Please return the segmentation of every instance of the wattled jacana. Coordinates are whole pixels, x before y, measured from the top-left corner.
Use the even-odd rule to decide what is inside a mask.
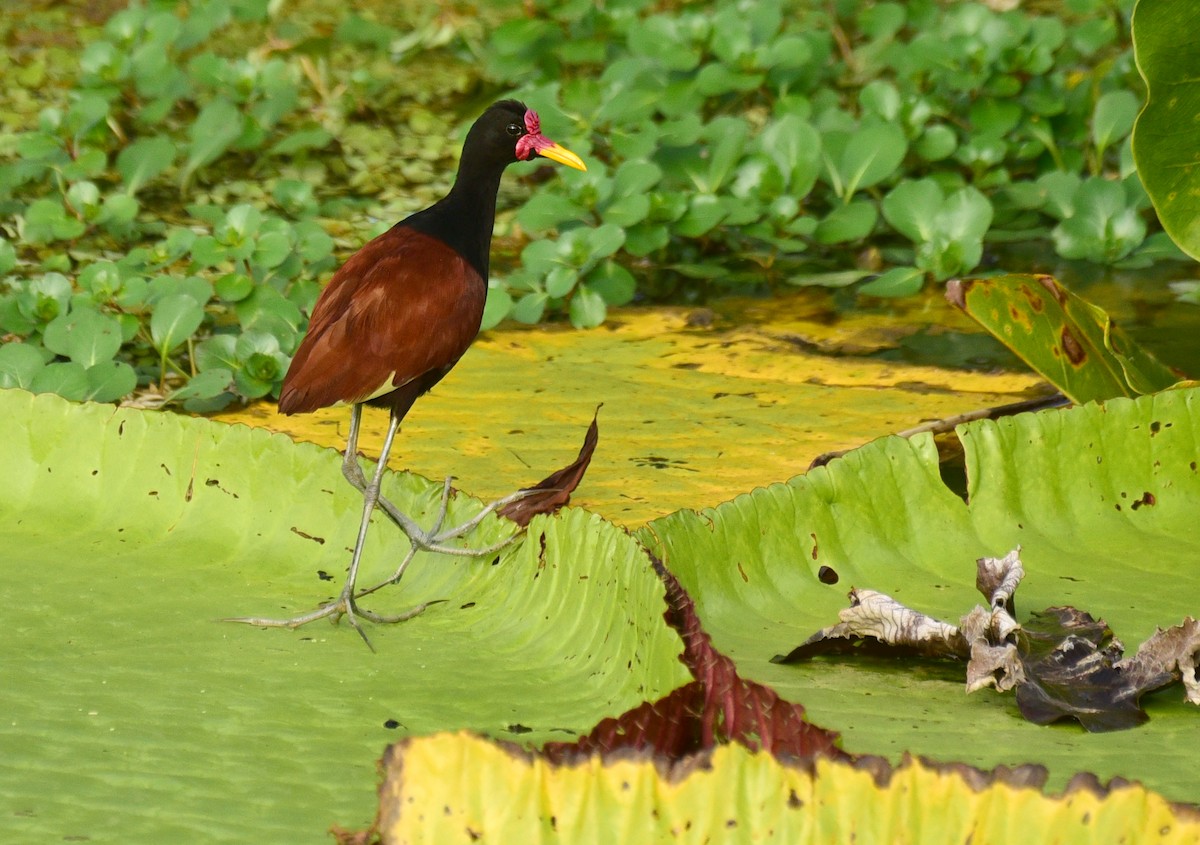
[[[486,298],[490,248],[498,189],[503,171],[509,164],[539,155],[580,170],[587,170],[580,157],[541,135],[538,115],[516,100],[493,103],[472,126],[465,141],[455,183],[447,196],[367,243],[336,272],[314,306],[308,330],[285,376],[278,409],[288,415],[335,405],[351,405],[351,415],[342,473],[363,495],[362,516],[347,578],[339,598],[311,613],[288,620],[245,618],[234,621],[293,628],[322,617],[345,614],[363,637],[355,613],[376,621],[400,621],[422,611],[423,605],[399,617],[381,617],[355,607],[355,581],[373,508],[379,505],[409,538],[411,550],[395,574],[384,584],[396,582],[417,550],[472,556],[490,554],[510,541],[483,549],[464,549],[444,544],[471,531],[487,513],[514,497],[492,504],[470,522],[442,531],[451,479],[446,480],[438,522],[427,532],[380,495],[380,481],[397,429],[415,400],[434,386],[453,368],[478,333]],[[357,440],[363,404],[389,408],[390,420],[374,475],[368,484],[357,459]]]

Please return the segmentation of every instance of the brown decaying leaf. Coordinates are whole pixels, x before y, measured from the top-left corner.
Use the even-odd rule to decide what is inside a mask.
[[[771,659],[775,663],[791,663],[824,654],[872,653],[893,656],[916,656],[936,658],[966,656],[967,645],[957,628],[906,607],[890,597],[876,591],[852,589],[849,594],[850,606],[839,612],[839,623],[820,630],[786,655],[777,655]]]
[[[846,754],[836,747],[837,734],[805,721],[803,706],[783,700],[768,687],[740,678],[732,660],[716,650],[700,622],[693,603],[679,581],[652,555],[653,566],[666,585],[666,620],[680,635],[685,645],[683,659],[696,680],[654,702],[647,702],[619,716],[603,720],[586,736],[573,743],[551,743],[543,748],[544,755],[556,762],[566,762],[595,752],[606,754],[622,750],[653,750],[667,762],[675,762],[686,755],[709,749],[721,742],[737,742],[753,749],[762,749],[780,757],[811,759],[816,755],[845,758]]]
[[[589,465],[598,441],[598,406],[576,460],[567,466],[555,472],[537,484],[521,491],[529,494],[498,509],[497,514],[526,527],[535,515],[552,513],[569,503],[570,497],[581,481]]]
[[[1132,658],[1122,659],[1124,648],[1104,622],[1072,607],[1053,607],[1033,615],[1022,626],[1014,617],[1014,594],[1024,574],[1018,548],[1002,558],[978,559],[976,585],[990,606],[976,606],[956,627],[921,614],[878,592],[852,589],[850,608],[839,612],[840,623],[820,630],[792,652],[774,658],[774,662],[793,662],[823,654],[878,653],[966,660],[967,693],[991,686],[1002,692],[1015,688],[1018,705],[1024,717],[1040,725],[1074,717],[1087,731],[1098,732],[1131,728],[1149,719],[1138,703],[1142,694],[1182,680],[1188,702],[1200,705],[1200,684],[1195,673],[1200,662],[1200,623],[1188,616],[1181,625],[1154,634]]]

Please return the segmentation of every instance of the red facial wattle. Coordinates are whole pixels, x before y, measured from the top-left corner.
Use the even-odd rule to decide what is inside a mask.
[[[540,133],[540,121],[536,111],[528,109],[523,117],[527,133],[517,140],[516,149],[516,157],[520,160],[528,160],[540,150],[552,146],[552,142]]]
[[[586,170],[586,166],[578,156],[541,134],[538,114],[533,109],[527,109],[524,118],[526,133],[517,140],[515,152],[516,158],[523,161],[531,159],[535,155],[540,155],[579,170]]]

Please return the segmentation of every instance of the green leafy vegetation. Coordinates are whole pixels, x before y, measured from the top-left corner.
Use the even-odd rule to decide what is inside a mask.
[[[843,285],[886,269],[865,291],[878,296],[910,295],[926,280],[944,280],[984,267],[986,246],[1015,241],[1048,241],[1061,257],[1103,263],[1144,262],[1165,252],[1161,236],[1148,238],[1149,204],[1132,165],[1128,140],[1142,95],[1128,43],[1130,2],[1077,0],[1046,10],[995,12],[982,3],[722,2],[712,7],[666,7],[638,0],[602,5],[546,0],[533,17],[510,21],[494,31],[486,71],[501,82],[520,85],[530,99],[555,101],[592,143],[591,156],[607,165],[583,177],[558,181],[541,188],[517,218],[530,228],[621,225],[626,240],[614,260],[636,271],[639,296],[696,298],[721,291],[829,282],[828,270],[843,271]],[[508,313],[519,319],[537,319],[549,308],[572,306],[564,275],[537,267],[541,246],[526,246],[524,268],[509,286],[518,293]],[[611,277],[608,254],[597,251],[593,270],[576,256],[579,292],[589,291],[591,278]]]
[[[276,394],[322,281],[337,265],[338,237],[355,246],[381,229],[376,206],[385,197],[376,172],[384,162],[409,156],[401,176],[422,184],[406,201],[415,206],[444,190],[453,172],[454,132],[415,97],[397,112],[405,130],[378,126],[378,115],[398,98],[377,66],[438,41],[440,30],[425,25],[404,38],[355,16],[344,17],[332,37],[323,37],[319,9],[297,24],[261,0],[210,0],[192,4],[133,4],[79,35],[79,49],[25,48],[0,58],[21,84],[38,86],[40,99],[10,89],[0,103],[0,330],[6,342],[0,354],[0,385],[55,392],[70,398],[115,401],[137,391],[143,404],[177,402],[194,411]],[[10,40],[22,25],[62,32],[64,20],[30,11],[7,27]],[[430,76],[453,93],[468,82],[445,61]],[[361,54],[365,32],[384,37]]]
[[[988,268],[992,246],[1043,240],[1065,258],[1140,266],[1174,251],[1153,223],[1128,145],[1142,89],[1128,45],[1130,0],[1072,0],[1059,8],[997,12],[980,3],[725,0],[701,9],[627,0],[600,5],[564,0],[480,10],[478,17],[403,7],[350,12],[322,2],[303,3],[293,13],[263,0],[140,3],[74,29],[55,11],[27,11],[2,25],[14,48],[0,62],[19,86],[0,94],[0,333],[15,350],[0,354],[0,384],[105,401],[175,402],[197,411],[275,394],[320,285],[347,254],[391,222],[443,193],[452,175],[461,126],[488,99],[514,90],[540,109],[548,133],[585,153],[591,170],[505,188],[498,230],[504,249],[491,282],[485,328],[507,318],[530,323],[564,317],[580,328],[602,323],[609,308],[634,301],[695,301],[714,294],[808,284],[848,285],[874,296],[909,296],[926,283]],[[20,27],[61,32],[76,43],[16,38]]]

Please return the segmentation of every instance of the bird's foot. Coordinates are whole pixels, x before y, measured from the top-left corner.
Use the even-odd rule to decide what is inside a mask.
[[[421,614],[429,605],[441,600],[421,603],[398,615],[386,616],[357,606],[356,599],[374,590],[366,590],[353,597],[344,593],[336,599],[308,613],[285,619],[258,617],[239,617],[227,618],[221,621],[242,623],[260,627],[272,627],[285,628],[293,630],[322,618],[330,618],[335,625],[344,616],[372,651],[376,650],[359,622],[360,618],[379,624],[393,624],[409,620]]]
[[[505,539],[485,547],[467,548],[446,544],[450,541],[468,534],[476,528],[491,514],[511,503],[523,499],[537,491],[522,490],[491,502],[470,519],[456,526],[443,530],[448,508],[448,503],[454,477],[450,475],[444,482],[438,514],[431,528],[427,530],[421,528],[412,518],[401,512],[389,501],[380,496],[378,504],[406,535],[415,550],[450,555],[474,557],[489,555],[504,549],[524,533],[523,526]]]
[[[489,504],[470,520],[446,530],[441,530],[446,516],[448,498],[453,477],[448,477],[445,481],[439,513],[432,527],[427,531],[421,528],[410,518],[398,511],[393,514],[387,509],[395,507],[381,497],[378,503],[404,531],[410,542],[409,550],[393,574],[388,578],[356,594],[355,598],[361,598],[400,581],[417,553],[423,551],[465,557],[481,557],[501,551],[523,536],[525,529],[522,525],[509,536],[493,544],[483,547],[467,548],[445,545],[448,540],[456,539],[472,531],[491,513],[511,502],[517,501],[529,495],[534,491],[522,490]]]

